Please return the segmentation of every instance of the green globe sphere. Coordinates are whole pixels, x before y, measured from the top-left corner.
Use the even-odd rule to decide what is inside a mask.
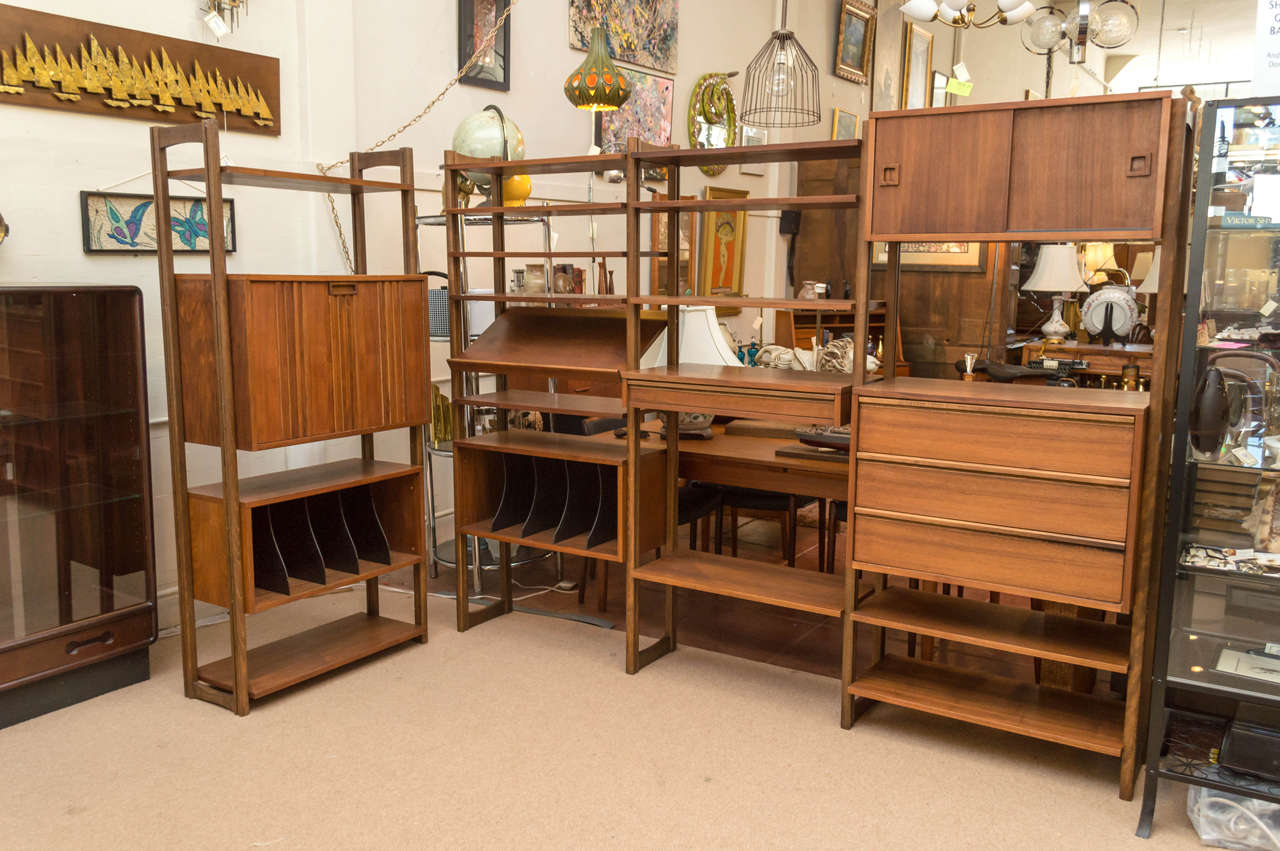
[[[459,124],[452,137],[452,149],[461,154],[472,157],[503,157],[503,135],[498,112],[486,109],[469,116]],[[522,132],[510,118],[504,118],[507,143],[507,159],[520,161],[525,155],[525,146]],[[490,185],[491,175],[485,172],[466,172],[466,176],[479,187],[487,191]]]

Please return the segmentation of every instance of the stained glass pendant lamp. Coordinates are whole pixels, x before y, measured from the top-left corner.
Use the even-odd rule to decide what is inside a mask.
[[[786,28],[787,0],[783,0],[781,25],[746,67],[743,102],[739,114],[742,123],[758,127],[795,127],[816,125],[821,120],[819,98],[819,80],[817,67],[791,31]]]
[[[613,61],[608,52],[603,27],[592,27],[587,56],[579,67],[570,73],[565,82],[564,91],[569,102],[579,109],[594,111],[607,111],[616,110],[631,96],[631,88],[622,71]]]

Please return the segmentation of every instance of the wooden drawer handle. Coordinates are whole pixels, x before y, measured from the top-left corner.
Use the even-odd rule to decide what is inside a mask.
[[[883,165],[880,172],[879,185],[883,187],[890,186],[898,186],[900,182],[900,164],[895,162]]]
[[[327,285],[330,296],[351,296],[356,294],[358,286],[354,283],[344,282],[331,282]]]
[[[71,641],[67,643],[65,650],[66,653],[73,656],[78,654],[80,650],[90,646],[100,644],[107,647],[113,646],[115,639],[114,633],[109,629],[97,636],[77,641]]]
[[[1145,177],[1151,175],[1152,153],[1148,153],[1132,154],[1129,159],[1127,177]]]

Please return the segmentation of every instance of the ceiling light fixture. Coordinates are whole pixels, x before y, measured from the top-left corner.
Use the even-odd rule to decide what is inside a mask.
[[[587,55],[581,65],[569,74],[564,85],[565,96],[576,108],[593,111],[615,111],[631,96],[631,89],[622,71],[613,61],[608,51],[603,28],[595,25],[591,31]]]
[[[743,124],[759,127],[788,127],[811,126],[819,123],[821,119],[818,70],[816,65],[786,25],[788,0],[783,0],[780,28],[774,31],[745,69],[743,103],[738,116]]]
[[[1022,32],[1022,43],[1029,52],[1038,55],[1047,55],[1056,50],[1066,50],[1071,64],[1083,64],[1086,46],[1091,43],[1100,48],[1111,49],[1122,46],[1132,39],[1138,28],[1138,12],[1128,0],[1104,0],[1100,5],[1087,0],[1079,0],[1075,13],[1070,16],[1050,5],[1041,6],[1025,17]]]
[[[997,9],[984,19],[978,20],[977,5],[974,1],[964,5],[957,0],[943,0],[939,2],[932,0],[908,0],[900,6],[902,14],[921,22],[939,21],[956,28],[985,28],[996,25],[1014,25],[1020,23],[1037,10],[1032,0],[997,0]]]

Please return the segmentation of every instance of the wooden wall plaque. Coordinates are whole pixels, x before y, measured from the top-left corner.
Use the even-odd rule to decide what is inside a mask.
[[[57,109],[153,122],[188,123],[215,116],[227,129],[269,135],[280,135],[280,78],[277,58],[0,4],[0,106],[11,104]]]

